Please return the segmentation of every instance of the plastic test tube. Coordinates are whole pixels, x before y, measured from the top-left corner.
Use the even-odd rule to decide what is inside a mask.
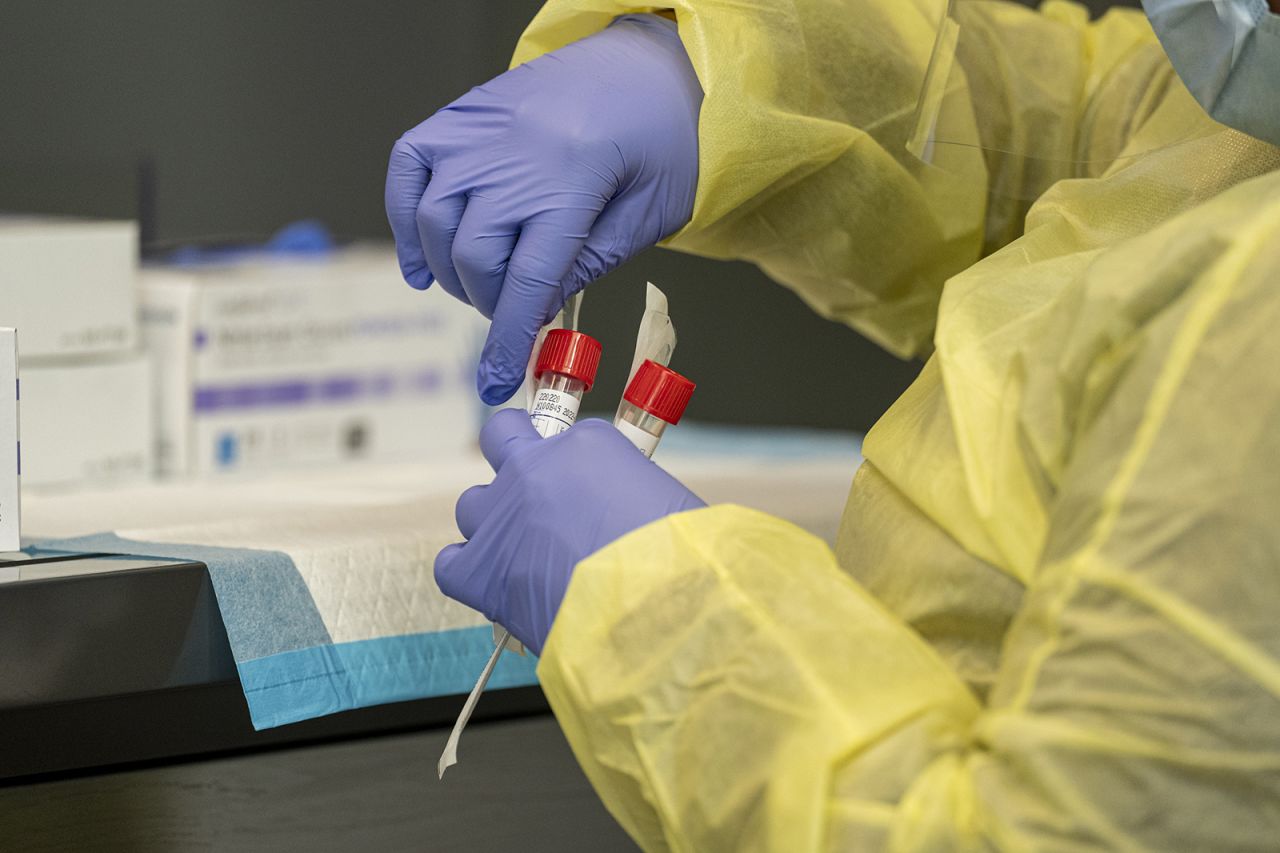
[[[651,360],[645,360],[638,369],[628,386],[615,416],[614,425],[647,457],[652,457],[667,425],[674,425],[679,422],[696,386],[687,378]]]
[[[535,366],[534,377],[537,383],[530,418],[537,432],[544,438],[556,435],[568,429],[576,420],[582,397],[593,385],[601,357],[602,347],[598,341],[583,333],[557,328],[546,335]]]
[[[534,377],[536,384],[530,415],[533,426],[542,438],[548,438],[559,434],[575,424],[582,397],[594,384],[603,348],[595,338],[573,330],[557,329],[547,333],[535,363]],[[524,646],[509,635],[504,627],[494,624],[495,642],[517,653],[524,654]]]

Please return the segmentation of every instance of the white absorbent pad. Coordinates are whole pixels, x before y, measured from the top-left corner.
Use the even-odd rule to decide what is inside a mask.
[[[108,493],[34,498],[27,508],[28,529],[49,538],[37,543],[44,548],[198,560],[207,564],[254,726],[261,729],[364,706],[434,696],[466,693],[493,650],[492,632],[482,615],[441,595],[433,579],[433,562],[440,548],[460,538],[454,523],[454,501],[463,487],[492,477],[477,455],[446,469],[438,465],[383,467],[245,483],[152,486]],[[664,451],[664,465],[710,502],[732,501],[774,513],[831,539],[859,457],[856,436],[725,430],[690,426],[674,431]],[[536,684],[535,657],[504,654],[490,683],[496,688]]]

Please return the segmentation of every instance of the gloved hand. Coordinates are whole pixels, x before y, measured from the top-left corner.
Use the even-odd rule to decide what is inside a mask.
[[[467,542],[446,547],[435,559],[435,577],[441,591],[505,627],[536,654],[540,654],[577,563],[628,532],[667,515],[705,506],[704,502],[640,452],[610,423],[587,419],[555,437],[541,439],[525,411],[505,408],[494,415],[480,432],[481,449],[497,475],[490,485],[473,487],[462,494],[456,505],[456,522]]]
[[[697,181],[697,121],[703,93],[672,22],[655,15],[626,15],[603,31],[518,67],[473,90],[405,134],[392,148],[384,198],[403,275],[411,286],[424,290],[436,279],[444,290],[493,319],[476,380],[481,398],[492,405],[507,400],[521,384],[536,334],[573,293],[684,226],[691,217]]]

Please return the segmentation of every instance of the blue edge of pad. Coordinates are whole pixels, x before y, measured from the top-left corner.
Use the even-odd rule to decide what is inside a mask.
[[[103,534],[37,543],[38,549],[63,552],[114,553],[135,557],[196,560],[207,565],[255,731],[348,710],[393,702],[468,693],[495,648],[490,625],[384,637],[341,643],[331,643],[309,592],[289,557],[278,551],[143,542]],[[489,684],[495,688],[537,685],[536,657],[509,653],[502,655]]]
[[[494,649],[492,628],[483,626],[428,633],[410,634],[310,647],[237,663],[239,676],[255,729],[264,729],[347,710],[398,701],[468,693]],[[502,656],[488,685],[492,688],[536,685],[536,658],[507,653]]]

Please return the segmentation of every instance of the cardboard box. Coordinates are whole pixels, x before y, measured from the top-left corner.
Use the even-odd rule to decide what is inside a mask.
[[[127,352],[137,343],[137,303],[138,231],[134,222],[81,220],[50,217],[0,216],[0,325],[16,328],[22,336],[22,359]]]
[[[20,454],[18,413],[19,397],[16,334],[13,328],[0,328],[0,552],[18,551],[20,544]]]
[[[474,370],[487,324],[473,309],[439,292],[416,292],[403,283],[391,246],[349,248],[320,258],[249,261],[197,269],[144,268],[141,279],[142,335],[157,367],[158,460],[163,475],[249,472],[359,460],[419,460],[452,456],[474,444],[482,410],[474,390]]]
[[[154,474],[154,425],[150,360],[141,352],[108,358],[51,362],[23,362],[22,379],[23,489],[67,489],[121,485],[144,481]]]

